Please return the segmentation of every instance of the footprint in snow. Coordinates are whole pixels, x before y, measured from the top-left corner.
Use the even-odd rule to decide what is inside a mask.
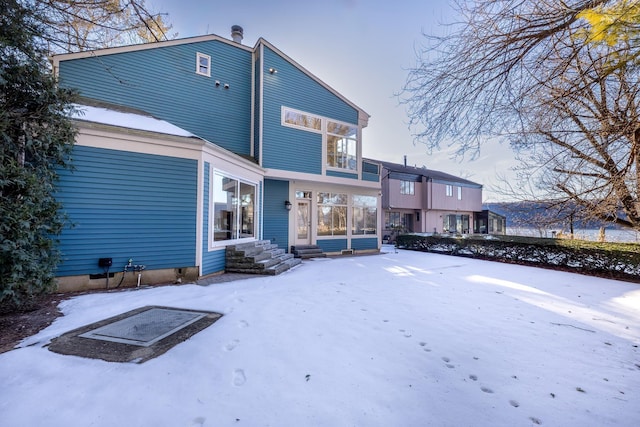
[[[450,369],[456,368],[454,367],[456,366],[447,362],[450,362],[450,358],[446,357],[442,357],[441,359],[445,362],[446,362],[446,364],[445,366]]]
[[[245,328],[249,326],[249,323],[247,321],[243,320],[242,320],[238,323],[238,327],[243,328]]]
[[[529,418],[533,423],[537,425],[541,425],[542,423],[543,422],[539,419],[535,417],[529,417]]]
[[[224,350],[227,351],[231,351],[235,349],[239,343],[239,340],[236,339],[229,343],[224,346]]]
[[[399,333],[400,331],[403,335],[403,336],[408,338],[412,336],[410,332],[405,330],[406,329],[399,329]]]
[[[242,386],[246,381],[246,377],[244,371],[241,369],[236,369],[233,373],[233,385],[236,386]]]
[[[519,402],[518,402],[514,400],[510,400],[509,402],[511,406],[516,407],[516,408],[520,406]]]
[[[204,426],[206,419],[205,417],[197,417],[195,418],[194,419],[192,425],[195,426]]]
[[[478,379],[478,377],[476,375],[472,374],[468,376],[470,377],[469,378],[474,381],[477,381]]]
[[[493,390],[487,387],[481,387],[481,389],[483,392],[491,394],[494,393]]]

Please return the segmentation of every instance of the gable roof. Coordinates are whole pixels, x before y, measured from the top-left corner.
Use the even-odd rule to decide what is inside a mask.
[[[371,159],[364,159],[367,160],[379,163],[382,167],[389,171],[389,177],[393,174],[411,176],[417,178],[425,177],[429,180],[437,182],[452,183],[472,187],[482,188],[482,185],[472,181],[468,180],[440,171],[429,169],[425,167],[417,167],[377,160]]]
[[[257,41],[255,48],[258,49],[260,45],[264,45],[275,52],[284,59],[334,95],[354,109],[358,111],[358,121],[362,128],[367,127],[370,116],[368,113],[341,94],[294,60],[262,37]]]
[[[241,49],[255,53],[263,45],[271,49],[295,67],[329,91],[348,105],[358,111],[358,118],[359,124],[363,127],[367,126],[370,115],[351,101],[302,66],[262,37],[259,38],[253,48],[214,34],[199,36],[156,42],[114,47],[80,52],[54,55],[50,58],[53,65],[54,73],[57,75],[61,61],[100,56],[151,49],[156,49],[168,46],[197,43],[211,41],[218,41],[232,46]]]

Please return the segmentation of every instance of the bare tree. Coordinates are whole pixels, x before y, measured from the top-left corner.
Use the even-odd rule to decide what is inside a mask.
[[[484,140],[490,137],[502,138],[514,148],[522,162],[520,177],[535,189],[537,197],[574,214],[613,222],[626,227],[640,229],[640,125],[638,103],[638,43],[622,36],[613,43],[594,43],[589,22],[580,17],[593,8],[616,7],[627,0],[575,0],[569,3],[552,0],[490,0],[457,4],[463,20],[455,31],[444,37],[426,37],[429,43],[419,59],[419,66],[411,70],[403,93],[413,127],[417,129],[416,138],[432,149],[445,140],[458,146],[458,154],[477,154]],[[519,183],[511,188],[519,189],[527,186]]]
[[[126,44],[162,41],[174,36],[168,35],[171,25],[165,22],[165,15],[151,12],[147,7],[144,0],[34,0],[35,20],[39,22],[44,30],[41,36],[51,53],[84,51],[99,48],[111,47]]]

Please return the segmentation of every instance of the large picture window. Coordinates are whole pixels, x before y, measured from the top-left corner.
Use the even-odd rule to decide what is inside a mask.
[[[255,185],[227,176],[220,172],[214,172],[213,177],[213,210],[212,230],[214,242],[221,241],[245,238],[250,238],[255,236]]]
[[[373,196],[353,195],[352,235],[356,235],[377,234],[377,198]]]
[[[358,171],[358,126],[346,123],[341,123],[322,117],[289,108],[282,106],[281,125],[323,134],[323,140],[326,145],[326,153],[325,166],[329,168],[338,169],[353,172]]]
[[[317,202],[318,200],[318,219],[317,236],[329,236],[346,235],[347,227],[347,195],[339,193],[318,193]]]
[[[327,166],[330,167],[351,170],[357,170],[357,127],[328,121],[327,128]]]

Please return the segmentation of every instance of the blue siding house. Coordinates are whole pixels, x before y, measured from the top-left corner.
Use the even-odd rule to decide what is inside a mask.
[[[64,259],[57,272],[61,289],[86,288],[110,278],[109,267],[99,266],[99,258],[112,258],[113,271],[131,271],[127,281],[139,279],[142,270],[147,283],[200,277],[224,271],[226,246],[266,239],[288,251],[295,245],[316,245],[330,253],[379,251],[381,240],[380,165],[362,158],[362,129],[367,126],[369,115],[264,39],[259,39],[253,47],[215,35],[198,37],[55,56],[52,64],[62,86],[78,89],[82,97],[81,113],[74,117],[79,130],[74,153],[75,170],[63,173],[57,194],[72,225],[60,238]]]

